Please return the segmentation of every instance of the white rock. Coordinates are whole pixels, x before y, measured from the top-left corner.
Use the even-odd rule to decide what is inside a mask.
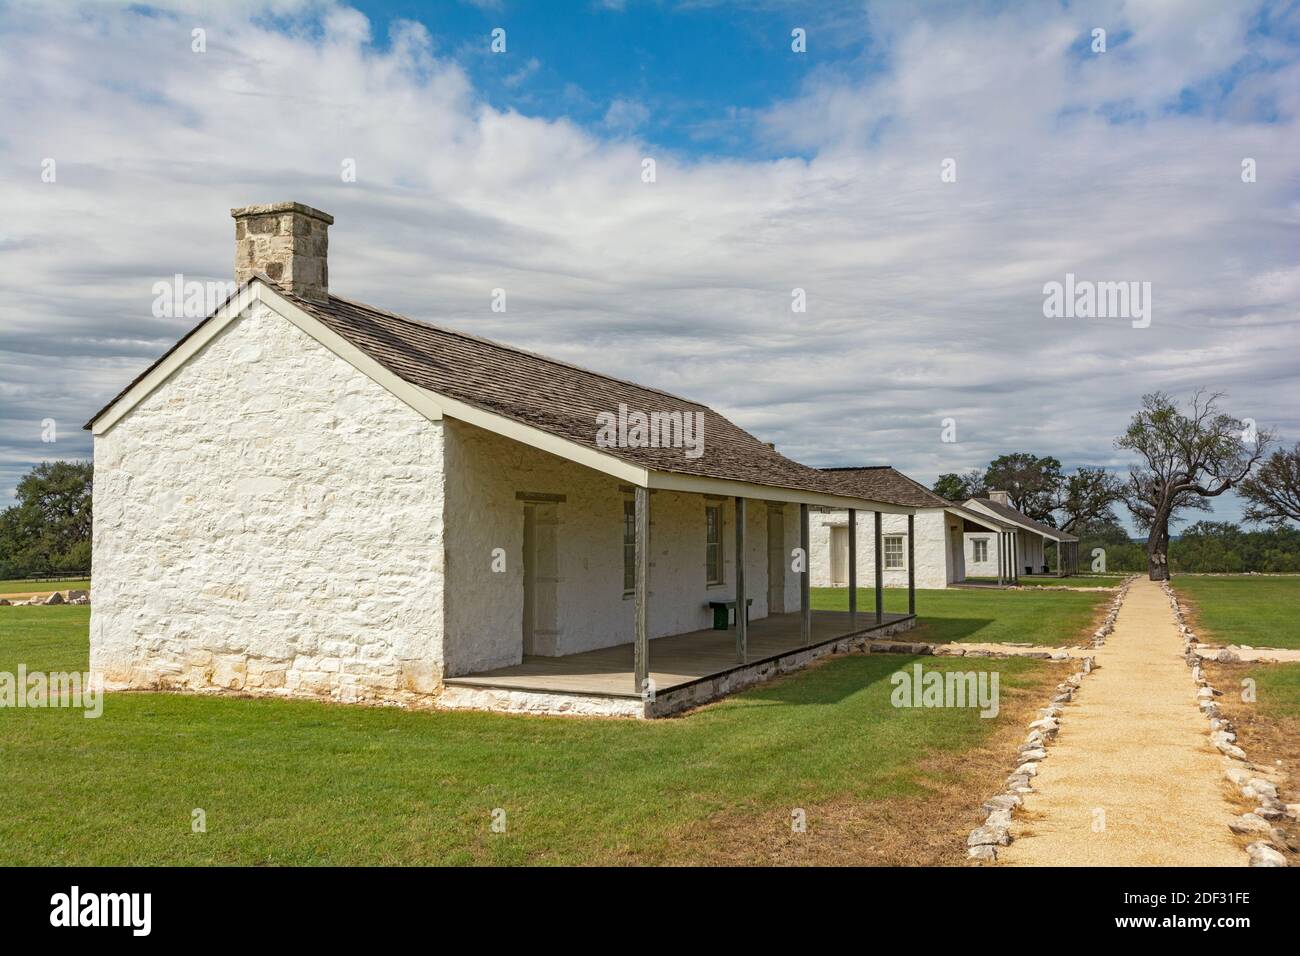
[[[1261,841],[1248,845],[1247,849],[1251,867],[1287,867],[1288,863],[1284,855],[1270,845]]]
[[[1270,832],[1270,826],[1268,822],[1254,813],[1245,813],[1233,820],[1229,825],[1230,830],[1238,834],[1265,833]]]
[[[1011,823],[1012,811],[1009,809],[996,809],[990,811],[986,820],[984,826],[995,829],[1006,829],[1010,827]]]
[[[1012,842],[1009,832],[1004,828],[982,826],[972,831],[968,838],[967,845],[971,847],[986,845],[995,845],[1006,846]]]

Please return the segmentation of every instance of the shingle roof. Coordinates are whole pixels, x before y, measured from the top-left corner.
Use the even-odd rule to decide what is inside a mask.
[[[838,467],[820,469],[843,494],[909,507],[926,508],[952,507],[954,503],[947,500],[890,466],[879,465],[873,466]]]
[[[789,459],[703,404],[455,330],[438,327],[333,295],[325,302],[307,300],[274,285],[275,291],[407,382],[652,470],[745,482],[826,494],[857,496],[822,471]],[[596,442],[599,412],[617,412],[621,403],[633,411],[699,413],[703,416],[703,454],[697,458],[687,458],[681,448],[601,447]],[[88,427],[179,346],[179,342],[91,419]]]
[[[1079,539],[1054,527],[1038,521],[1027,516],[1015,509],[987,498],[974,498],[969,501],[977,503],[981,506],[987,508],[997,516],[1016,525],[1034,530],[1041,534],[1058,541],[1075,542]]]

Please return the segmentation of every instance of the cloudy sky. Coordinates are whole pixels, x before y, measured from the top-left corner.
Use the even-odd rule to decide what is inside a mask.
[[[196,321],[152,316],[153,285],[161,279],[229,280],[233,269],[232,206],[294,198],[332,213],[330,280],[334,292],[435,323],[461,328],[702,400],[809,465],[892,463],[925,482],[1014,450],[1123,469],[1127,460],[1111,445],[1146,391],[1224,390],[1230,411],[1300,440],[1300,4],[1294,2],[872,3],[542,2],[19,3],[0,4],[0,502],[35,461],[89,456],[85,420]],[[1150,326],[1126,318],[1044,317],[1044,285],[1072,273],[1080,280],[1150,282]],[[490,311],[492,289],[507,289],[508,313]],[[943,419],[955,419],[957,442],[941,441]],[[43,420],[57,421],[57,442],[42,442]],[[805,290],[807,312],[792,312],[793,289]],[[792,50],[794,29],[805,31],[806,53]],[[505,52],[491,51],[493,30],[504,30]],[[1215,512],[1234,519],[1235,499]]]

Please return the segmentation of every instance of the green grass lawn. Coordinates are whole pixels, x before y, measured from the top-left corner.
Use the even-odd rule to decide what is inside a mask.
[[[1300,721],[1300,664],[1294,663],[1267,664],[1251,665],[1244,675],[1255,680],[1256,700],[1253,705],[1265,716],[1278,720]],[[1232,687],[1233,692],[1239,690],[1239,681],[1237,686]]]
[[[0,595],[36,591],[47,591],[75,589],[89,590],[90,586],[90,579],[63,579],[52,581],[40,581],[28,579],[14,579],[0,581]]]
[[[944,643],[961,642],[1031,643],[1036,645],[1063,646],[1090,638],[1094,619],[1100,615],[1111,597],[1108,592],[1022,591],[971,589],[917,590],[916,602],[919,625],[908,635],[921,640]],[[812,592],[812,607],[824,610],[847,610],[848,592],[846,588],[814,588]],[[901,588],[885,588],[885,611],[907,612],[907,591]],[[874,589],[859,589],[858,607],[860,611],[874,612]]]
[[[1191,606],[1199,635],[1210,642],[1279,648],[1300,648],[1300,576],[1212,576],[1174,575],[1172,583],[1180,599]]]
[[[729,818],[788,820],[791,808],[850,802],[853,806],[890,812],[923,828],[932,795],[960,790],[958,807],[973,809],[993,778],[971,785],[972,761],[961,756],[1004,728],[1009,734],[1008,693],[1035,707],[1060,670],[1040,661],[921,658],[926,669],[995,669],[1001,674],[1003,716],[981,720],[974,710],[893,708],[889,675],[916,659],[892,654],[843,657],[678,719],[648,722],[407,711],[309,702],[149,693],[110,694],[99,720],[68,709],[0,709],[0,864],[292,864],[649,863],[690,859],[710,839],[712,819]],[[0,671],[81,669],[86,666],[88,607],[0,608]],[[508,831],[490,832],[493,808],[505,809]],[[191,833],[191,811],[205,810],[207,833]],[[973,595],[968,618],[983,618],[981,597]],[[823,823],[810,810],[809,835]]]

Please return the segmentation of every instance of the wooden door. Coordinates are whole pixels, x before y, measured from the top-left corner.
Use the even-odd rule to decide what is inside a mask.
[[[523,636],[523,654],[558,654],[558,518],[556,505],[549,503],[525,503],[524,508],[523,572],[524,581]]]

